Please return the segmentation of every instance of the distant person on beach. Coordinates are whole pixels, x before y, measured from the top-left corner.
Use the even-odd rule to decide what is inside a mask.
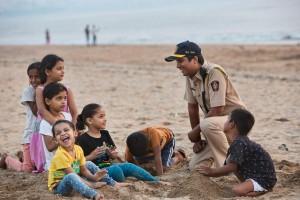
[[[96,27],[94,24],[92,27],[92,34],[93,42],[93,46],[96,46],[97,44],[97,32],[100,30],[97,28]]]
[[[86,45],[88,46],[91,44],[89,43],[90,37],[90,30],[89,25],[86,25],[85,29],[84,30],[86,38]]]
[[[186,156],[184,150],[175,150],[175,138],[173,133],[170,129],[162,127],[148,127],[144,129],[133,133],[128,136],[126,140],[126,144],[125,157],[126,161],[134,163],[139,165],[147,163],[148,164],[152,164],[156,171],[156,175],[161,175],[170,167],[179,163],[184,160],[185,160]]]
[[[232,189],[235,194],[239,196],[256,196],[272,190],[277,180],[273,162],[269,154],[258,144],[252,141],[247,137],[254,124],[255,120],[253,115],[249,111],[242,109],[235,109],[229,116],[223,128],[230,146],[228,150],[226,160],[224,166],[217,168],[212,168],[204,166],[200,166],[198,170],[202,174],[213,177],[217,177],[227,175],[230,173],[234,173],[242,183],[235,186]]]
[[[118,154],[116,145],[111,137],[109,132],[105,130],[106,126],[106,115],[104,110],[102,106],[98,104],[93,103],[85,106],[82,111],[78,116],[76,127],[78,131],[86,131],[80,135],[77,139],[77,144],[82,147],[86,160],[92,161],[94,163],[100,168],[104,168],[107,170],[110,177],[119,182],[124,182],[127,177],[134,177],[140,180],[154,182],[160,182],[157,178],[152,176],[151,174],[142,168],[134,164],[125,162],[122,160]]]
[[[188,110],[190,122],[192,130],[188,134],[190,141],[194,143],[193,150],[194,153],[189,164],[190,169],[194,169],[202,165],[210,166],[214,164],[217,167],[222,166],[225,160],[228,147],[228,143],[225,135],[223,131],[223,127],[229,113],[236,108],[243,108],[245,107],[227,74],[221,66],[205,61],[202,55],[201,49],[195,42],[186,41],[176,45],[176,49],[173,55],[165,58],[166,62],[176,61],[176,65],[186,78],[186,86],[184,99],[188,102]],[[204,119],[200,120],[199,111],[199,105],[204,114]],[[201,132],[204,138],[201,136]]]
[[[18,154],[18,160],[6,154],[2,155],[0,163],[0,168],[6,168],[11,170],[28,172],[32,172],[34,168],[34,165],[31,160],[30,149],[30,144],[31,138],[33,133],[37,131],[38,122],[37,115],[37,107],[35,99],[35,90],[40,83],[39,70],[41,62],[35,62],[28,66],[27,73],[29,81],[29,85],[25,88],[21,97],[21,104],[24,105],[26,112],[26,123],[25,128],[23,134],[23,151]]]
[[[46,43],[48,46],[50,43],[50,34],[49,29],[46,29],[45,33]]]

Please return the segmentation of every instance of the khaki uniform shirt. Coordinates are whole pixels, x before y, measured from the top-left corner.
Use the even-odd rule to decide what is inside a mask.
[[[197,72],[193,78],[187,77],[186,82],[186,89],[184,99],[189,103],[194,104],[198,104],[201,108],[205,116],[208,114],[205,109],[203,105],[202,98],[202,92],[205,88],[205,100],[208,111],[211,108],[221,106],[225,106],[224,110],[222,115],[227,115],[233,110],[237,108],[245,108],[244,104],[241,100],[231,81],[226,73],[222,67],[218,65],[210,63],[205,63],[202,67],[206,68],[208,73],[205,82],[205,86],[203,85],[203,81],[199,71]]]

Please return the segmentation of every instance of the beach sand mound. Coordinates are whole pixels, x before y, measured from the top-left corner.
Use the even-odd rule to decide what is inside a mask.
[[[127,182],[134,184],[131,186],[118,189],[106,186],[99,190],[104,193],[107,199],[138,200],[142,199],[144,200],[149,199],[153,200],[158,199],[185,199],[190,200],[205,199],[209,200],[214,199],[235,199],[230,189],[233,185],[238,183],[237,179],[233,176],[229,176],[217,178],[209,178],[202,175],[197,172],[190,172],[187,168],[187,165],[179,169],[177,168],[171,170],[160,178],[168,184],[151,184],[129,178]],[[48,191],[47,186],[47,173],[37,174],[32,174],[9,171],[10,170],[0,170],[0,175],[2,179],[0,185],[0,199],[11,199],[9,200],[20,199],[34,200],[43,199],[84,199],[78,194],[74,194],[70,197],[62,197],[58,195],[55,195]],[[258,199],[283,199],[288,196],[291,199],[297,199],[297,195],[299,195],[300,175],[300,168],[299,164],[290,162],[284,160],[279,162],[275,161],[276,168],[277,170],[278,182],[273,191],[257,198]],[[290,187],[286,188],[287,183]],[[246,197],[238,199],[247,199]]]

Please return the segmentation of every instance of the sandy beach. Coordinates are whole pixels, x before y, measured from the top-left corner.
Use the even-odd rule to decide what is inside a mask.
[[[21,149],[22,134],[25,123],[25,112],[23,106],[19,103],[23,88],[29,83],[26,73],[27,66],[34,61],[39,61],[46,54],[53,53],[63,57],[65,61],[65,77],[63,83],[73,90],[79,113],[83,106],[89,103],[99,103],[105,106],[107,117],[107,127],[118,147],[119,151],[123,155],[126,137],[132,132],[151,125],[162,125],[170,128],[174,131],[176,139],[176,145],[184,148],[190,157],[192,153],[192,145],[189,141],[186,134],[190,129],[186,103],[183,99],[185,84],[185,79],[173,63],[167,63],[162,59],[174,51],[174,45],[109,45],[96,47],[76,46],[0,46],[0,153],[7,152],[14,154]],[[208,61],[222,65],[229,74],[242,99],[256,118],[255,125],[249,137],[263,146],[271,155],[275,163],[278,181],[273,191],[255,199],[300,199],[300,193],[300,100],[300,44],[296,45],[201,45],[203,53]],[[135,185],[117,190],[107,187],[101,189],[107,199],[187,199],[249,199],[247,198],[233,198],[229,187],[237,183],[237,179],[233,176],[214,178],[208,178],[196,173],[191,174],[184,163],[182,166],[171,170],[162,176],[162,180],[169,181],[173,185],[150,185],[141,181],[127,180]],[[30,174],[14,172],[7,170],[0,170],[0,199],[83,199],[78,194],[71,198],[55,196],[47,190],[47,174]]]

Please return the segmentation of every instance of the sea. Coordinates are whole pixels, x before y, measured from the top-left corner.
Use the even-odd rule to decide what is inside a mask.
[[[84,29],[88,24],[90,29],[94,26],[97,44],[172,44],[187,40],[199,43],[216,44],[258,44],[273,43],[277,44],[288,43],[300,43],[300,0],[180,0],[60,0],[0,0],[0,45],[41,45],[46,43],[45,31],[49,29],[50,39],[50,44],[63,45],[85,45],[87,41]]]

